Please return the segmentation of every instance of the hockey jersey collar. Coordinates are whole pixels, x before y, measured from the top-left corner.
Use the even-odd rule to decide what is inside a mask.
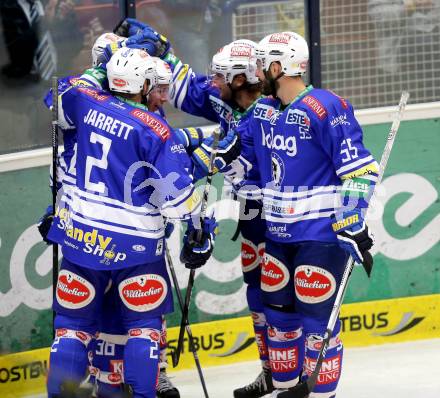
[[[233,119],[237,121],[252,112],[257,103],[260,99],[265,98],[265,96],[263,94],[256,98],[256,99],[246,110],[242,111],[233,108],[232,110],[233,114]]]
[[[305,89],[298,94],[290,103],[284,106],[281,104],[280,103],[280,108],[282,111],[287,108],[293,103],[294,103],[299,100],[305,96],[311,91],[314,89],[313,85],[308,85]]]
[[[136,102],[118,95],[115,96],[119,99],[119,100],[128,104],[134,107],[144,110],[148,111],[148,108],[144,105],[141,103]]]

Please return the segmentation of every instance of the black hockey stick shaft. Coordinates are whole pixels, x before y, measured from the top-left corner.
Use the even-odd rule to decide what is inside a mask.
[[[189,348],[193,355],[202,387],[204,394],[205,398],[209,398],[209,397],[205,380],[200,362],[197,351],[194,345],[193,339],[193,335],[190,326],[188,319],[185,326],[189,341]],[[182,295],[173,264],[168,245],[165,246],[167,260],[169,268],[171,274],[177,297],[180,309],[183,314],[184,304]]]
[[[58,78],[54,75],[52,78],[52,107],[51,111],[52,117],[51,133],[52,137],[52,199],[53,217],[55,216],[57,192],[57,169],[58,147]],[[52,292],[53,296],[53,300],[55,300],[58,275],[58,245],[53,242],[52,253],[52,278],[53,288]],[[54,321],[55,317],[55,312],[53,312],[53,336],[55,333]]]
[[[203,234],[203,225],[208,205],[209,194],[212,183],[212,179],[214,174],[215,162],[220,134],[218,130],[213,131],[213,138],[214,138],[210,155],[208,171],[201,204],[200,217],[200,228],[197,232],[197,241],[200,242]],[[173,366],[176,367],[180,359],[180,355],[183,349],[183,345],[185,326],[188,320],[188,318],[191,296],[195,278],[195,269],[191,269],[188,282],[184,307],[182,313],[182,318],[179,332],[178,345],[172,356]]]
[[[300,383],[294,387],[278,395],[281,398],[305,398],[312,392],[318,380],[319,375],[334,328],[337,321],[348,284],[354,265],[354,259],[350,256],[345,266],[344,272],[340,283],[338,291],[327,326],[321,346],[320,352],[314,368],[310,375],[305,382]],[[409,93],[404,90],[401,95],[397,113],[394,119],[388,135],[387,140],[381,159],[379,166],[379,173],[376,187],[381,183],[388,160],[394,143],[407,101],[409,97]]]

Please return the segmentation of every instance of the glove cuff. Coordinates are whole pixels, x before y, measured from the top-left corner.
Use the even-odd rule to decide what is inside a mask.
[[[364,224],[364,221],[362,213],[360,209],[352,210],[334,214],[332,217],[332,228],[335,233],[340,233],[340,232],[349,230],[351,231],[361,229]]]

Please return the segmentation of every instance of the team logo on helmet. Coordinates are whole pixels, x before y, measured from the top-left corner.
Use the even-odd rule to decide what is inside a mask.
[[[240,57],[250,57],[252,53],[252,48],[243,44],[240,45],[232,46],[230,54],[231,56]]]
[[[95,298],[95,290],[92,284],[80,276],[68,270],[60,270],[56,291],[56,297],[59,304],[65,308],[74,309],[82,308],[88,305]]]
[[[166,281],[162,276],[155,274],[145,274],[126,279],[119,284],[119,293],[122,300],[129,309],[139,312],[143,312],[152,310],[160,306],[167,296],[168,288]]]
[[[113,42],[117,42],[119,40],[119,36],[115,35],[117,34],[110,33],[106,33],[104,37],[107,40]]]
[[[141,58],[148,58],[149,56],[147,52],[142,50],[142,51],[139,52],[140,59]]]
[[[286,33],[275,33],[271,35],[269,39],[269,43],[275,43],[284,44],[288,44],[292,36],[290,34]]]
[[[299,300],[305,303],[320,303],[330,298],[334,293],[336,289],[336,281],[332,274],[328,271],[320,267],[308,265],[302,265],[296,268],[294,279],[296,294]]]
[[[113,78],[112,81],[113,85],[116,85],[114,86],[121,88],[119,87],[123,87],[127,85],[127,82],[123,79],[117,78]]]
[[[261,273],[261,287],[263,291],[272,292],[277,291],[285,287],[289,283],[290,274],[287,268],[281,261],[267,253],[265,253],[264,258],[263,265]]]

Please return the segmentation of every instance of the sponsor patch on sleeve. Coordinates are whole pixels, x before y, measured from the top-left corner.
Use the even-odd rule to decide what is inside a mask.
[[[327,112],[325,108],[320,101],[319,101],[314,97],[310,95],[308,95],[302,99],[302,102],[308,106],[318,117],[321,121],[322,120],[327,116]]]
[[[129,113],[133,116],[149,127],[150,127],[153,132],[160,137],[162,141],[166,141],[170,135],[170,131],[169,127],[156,118],[151,114],[143,111],[139,109],[134,109]]]
[[[96,90],[88,87],[78,86],[78,91],[79,91],[95,99],[96,100],[101,102],[106,100],[111,96],[107,95],[104,95],[100,93]]]

